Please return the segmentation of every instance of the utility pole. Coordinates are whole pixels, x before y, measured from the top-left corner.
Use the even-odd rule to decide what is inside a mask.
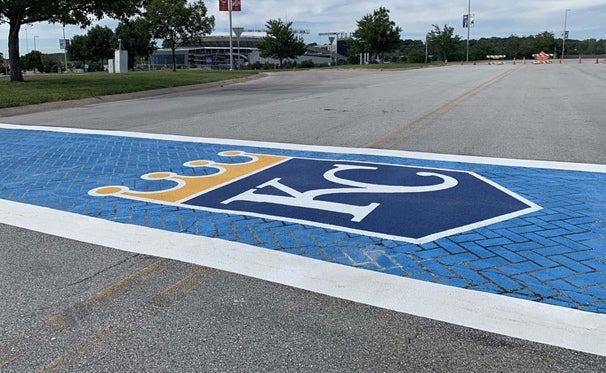
[[[562,36],[562,50],[561,57],[562,61],[564,59],[565,51],[565,41],[567,38],[566,32],[567,24],[567,15],[570,10],[571,9],[566,9],[565,12],[564,28]]]

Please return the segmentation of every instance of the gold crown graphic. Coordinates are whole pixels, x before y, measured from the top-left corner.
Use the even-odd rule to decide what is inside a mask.
[[[159,202],[164,203],[179,203],[246,176],[278,164],[290,158],[287,157],[261,154],[248,153],[240,151],[226,151],[217,155],[229,157],[249,157],[250,161],[242,163],[225,164],[206,160],[187,161],[184,166],[193,168],[204,167],[215,168],[217,172],[209,175],[195,176],[185,176],[170,172],[158,172],[150,173],[140,176],[145,180],[168,180],[176,183],[175,187],[165,190],[147,192],[143,191],[132,191],[126,186],[106,186],[93,189],[87,193],[92,196],[112,196],[129,199]]]

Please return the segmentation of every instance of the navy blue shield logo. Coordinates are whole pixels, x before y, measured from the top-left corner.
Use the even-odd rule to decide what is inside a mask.
[[[213,168],[216,172],[201,176],[184,176],[162,172],[144,175],[146,180],[173,180],[176,184],[174,188],[158,192],[136,192],[122,186],[113,186],[98,188],[88,193],[98,196],[114,196],[213,211],[227,212],[286,221],[413,243],[422,243],[509,219],[540,209],[537,205],[483,177],[472,172],[371,163],[297,158],[231,151],[219,154],[223,156],[249,158],[248,162],[225,164],[208,161],[194,161],[184,164],[190,167]]]

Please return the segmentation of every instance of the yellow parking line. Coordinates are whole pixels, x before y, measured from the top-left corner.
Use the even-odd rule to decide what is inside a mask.
[[[165,305],[176,297],[181,297],[187,294],[199,286],[212,275],[219,271],[210,268],[202,267],[191,273],[177,282],[171,285],[164,290],[153,297],[152,300],[155,304]]]
[[[78,315],[89,315],[93,313],[104,305],[112,301],[124,293],[131,284],[141,277],[152,272],[167,262],[167,259],[158,259],[149,265],[135,272],[94,294],[85,299],[84,301],[73,307],[78,311]],[[63,330],[74,322],[72,312],[68,310],[54,315],[39,324],[45,328],[52,328],[55,334]]]
[[[60,372],[68,371],[78,364],[77,360],[79,356],[87,355],[91,355],[109,346],[118,333],[124,333],[126,330],[118,328],[114,325],[110,325],[88,339],[90,340],[80,343],[54,359],[43,367],[37,370],[37,372]]]
[[[17,360],[26,354],[29,351],[25,350],[17,354],[12,356],[7,359],[0,361],[0,368],[2,368],[7,365],[12,363],[12,362]]]
[[[489,80],[478,85],[446,101],[433,109],[410,121],[399,128],[394,130],[379,138],[363,146],[365,147],[374,148],[382,147],[385,148],[392,148],[402,142],[395,139],[396,136],[408,130],[412,127],[420,123],[422,124],[413,132],[417,133],[428,127],[447,113],[459,105],[464,99],[493,84],[511,74],[518,69],[510,69]],[[432,120],[428,120],[440,113],[441,114]],[[389,140],[397,140],[394,142],[390,142]],[[424,121],[428,121],[425,123],[421,123]]]
[[[76,322],[75,313],[79,317],[88,316],[106,304],[115,299],[126,291],[127,287],[141,277],[157,269],[168,261],[167,259],[158,259],[147,266],[133,273],[113,284],[90,296],[80,303],[73,306],[62,312],[55,314],[44,320],[38,323],[34,330],[28,332],[28,338],[15,338],[8,342],[0,346],[0,352],[7,351],[14,348],[18,350],[19,352],[6,359],[0,361],[0,368],[4,366],[8,365],[26,355],[29,351],[20,345],[25,344],[26,340],[31,340],[42,334],[56,335]]]
[[[135,329],[134,325],[129,325],[125,328],[120,327],[120,325],[110,325],[94,335],[87,340],[78,344],[64,353],[58,356],[39,370],[45,372],[64,371],[68,370],[74,365],[78,363],[78,359],[82,356],[97,353],[103,349],[108,348],[118,335],[123,335]],[[198,268],[183,278],[169,286],[162,291],[151,298],[150,302],[156,305],[164,306],[168,305],[173,301],[187,294],[199,286],[211,276],[219,271],[208,268]]]

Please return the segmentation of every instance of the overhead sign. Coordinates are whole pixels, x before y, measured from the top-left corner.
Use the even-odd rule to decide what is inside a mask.
[[[219,10],[222,11],[229,11],[229,4],[231,1],[231,11],[241,11],[241,0],[219,0]]]
[[[491,181],[471,172],[374,163],[313,159],[243,152],[237,150],[218,153],[227,161],[223,163],[207,160],[197,160],[184,163],[184,167],[197,169],[194,176],[181,175],[171,172],[154,172],[141,176],[146,181],[172,184],[173,188],[150,191],[135,191],[126,186],[106,186],[90,190],[89,195],[101,197],[109,196],[194,209],[272,219],[415,243],[422,243],[508,219],[540,209],[541,208]]]

